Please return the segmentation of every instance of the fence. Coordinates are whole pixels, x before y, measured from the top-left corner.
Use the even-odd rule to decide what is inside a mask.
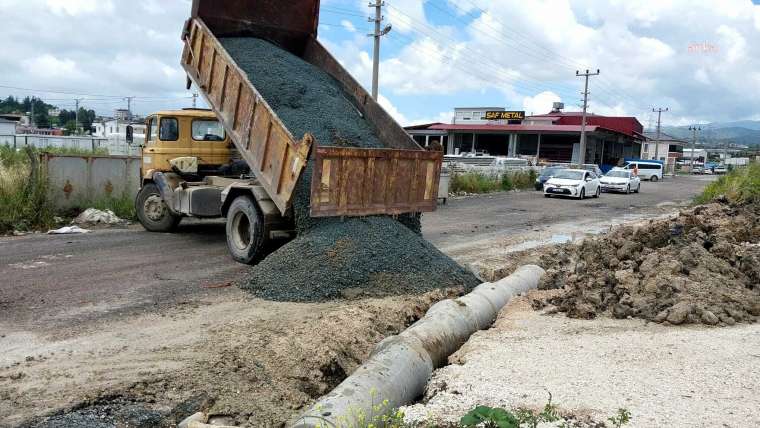
[[[140,172],[140,158],[135,156],[109,156],[89,155],[85,156],[41,154],[41,162],[46,171],[50,186],[51,198],[56,207],[63,208],[80,207],[87,202],[107,197],[121,198],[125,197],[131,199],[135,197],[139,188]]]
[[[40,148],[60,148],[87,151],[94,151],[102,149],[106,150],[110,155],[135,156],[140,156],[140,150],[141,140],[135,139],[134,144],[128,145],[124,139],[117,136],[109,138],[90,136],[59,136],[28,134],[21,134],[17,135],[0,135],[0,145],[5,145],[17,148],[28,146]]]

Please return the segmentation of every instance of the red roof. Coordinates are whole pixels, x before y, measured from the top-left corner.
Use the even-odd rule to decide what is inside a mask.
[[[457,131],[500,131],[523,132],[570,133],[577,133],[581,132],[581,125],[531,125],[513,124],[511,125],[491,124],[476,125],[472,124],[448,124],[438,123],[430,126],[426,129],[434,130]],[[594,132],[600,127],[592,125],[587,125],[585,129],[589,132]]]

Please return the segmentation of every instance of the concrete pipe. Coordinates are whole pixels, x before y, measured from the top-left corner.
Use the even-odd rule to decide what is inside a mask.
[[[293,428],[338,427],[352,427],[373,422],[373,418],[403,405],[409,404],[422,395],[433,370],[446,364],[448,357],[462,346],[472,334],[491,325],[499,312],[513,296],[536,288],[544,270],[537,266],[530,265],[519,268],[513,275],[494,283],[483,283],[463,297],[441,301],[432,306],[423,318],[398,335],[389,337],[379,343],[366,362],[332,391],[320,399],[292,424]]]

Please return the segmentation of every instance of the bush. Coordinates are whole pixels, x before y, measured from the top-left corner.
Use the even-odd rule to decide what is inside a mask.
[[[736,168],[708,185],[702,193],[694,199],[697,204],[707,203],[719,196],[725,196],[729,201],[737,203],[745,203],[760,202],[760,163],[754,162],[744,168]]]
[[[53,223],[53,208],[49,199],[48,184],[44,172],[37,161],[37,153],[30,148],[19,152],[6,146],[0,148],[0,234],[15,230],[20,230],[24,231],[48,227]]]
[[[499,175],[491,175],[475,172],[470,172],[453,175],[450,184],[450,192],[455,193],[461,193],[459,192],[478,194],[502,191],[530,189],[533,187],[537,175],[535,171],[531,170],[530,171],[506,172]]]

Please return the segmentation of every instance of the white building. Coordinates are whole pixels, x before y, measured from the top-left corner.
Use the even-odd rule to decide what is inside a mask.
[[[707,159],[707,151],[704,149],[694,149],[692,155],[692,149],[690,148],[683,148],[683,158],[689,160],[693,159],[691,158],[698,159]]]
[[[122,120],[129,120],[131,119],[131,115],[129,110],[125,109],[118,109],[114,110],[114,115],[115,119]]]
[[[663,161],[669,163],[675,163],[675,160],[683,156],[683,149],[689,142],[679,139],[661,132],[659,136],[659,145],[658,142],[658,137],[656,132],[646,131],[644,133],[647,139],[642,146],[641,155],[641,159],[649,159]]]
[[[0,145],[7,145],[12,146],[15,140],[16,126],[16,122],[15,121],[0,117]]]
[[[144,138],[146,128],[145,123],[139,122],[132,122],[116,119],[110,119],[99,122],[92,123],[95,130],[94,134],[92,135],[107,138],[121,138],[122,140],[126,140],[126,128],[129,124],[132,126],[134,135],[137,140],[138,136]]]

